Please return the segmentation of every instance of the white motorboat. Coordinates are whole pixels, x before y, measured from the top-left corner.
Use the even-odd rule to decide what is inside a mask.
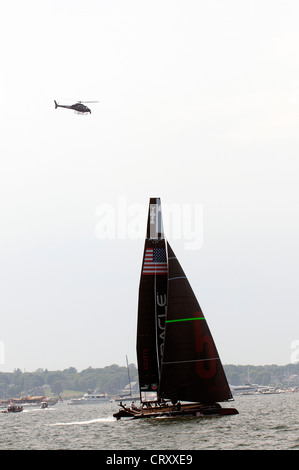
[[[93,404],[107,402],[109,401],[109,398],[107,394],[92,393],[89,391],[82,397],[78,398],[74,398],[70,400],[69,404],[72,405],[89,404]]]
[[[252,384],[248,383],[247,384],[238,386],[230,385],[230,386],[233,396],[240,394],[244,395],[260,393],[266,390],[268,390],[269,387],[256,384]]]

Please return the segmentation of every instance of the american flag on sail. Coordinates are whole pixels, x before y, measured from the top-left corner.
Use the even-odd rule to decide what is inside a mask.
[[[142,274],[151,274],[149,275],[155,274],[159,275],[160,274],[168,274],[168,269],[166,257],[166,253],[165,248],[147,248],[145,254],[143,267]]]

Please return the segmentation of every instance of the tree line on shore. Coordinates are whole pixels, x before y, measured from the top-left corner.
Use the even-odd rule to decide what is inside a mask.
[[[0,372],[0,399],[4,398],[32,395],[63,395],[64,391],[77,392],[81,392],[82,395],[89,390],[92,391],[96,390],[100,393],[106,393],[110,396],[117,394],[127,386],[129,381],[128,371],[127,367],[122,367],[114,364],[103,368],[88,368],[78,372],[75,367],[70,367],[61,371],[58,370],[52,371],[45,369],[38,369],[34,372],[22,372],[19,368],[12,372]],[[135,364],[129,364],[130,381],[137,381],[137,370]]]
[[[106,393],[110,396],[116,395],[128,385],[130,376],[131,383],[138,380],[138,371],[134,364],[129,364],[129,369],[114,364],[103,368],[88,368],[78,372],[75,367],[70,367],[61,371],[49,371],[46,369],[39,369],[33,372],[23,372],[19,369],[14,370],[14,372],[0,372],[0,399],[6,399],[12,397],[16,397],[39,394],[44,395],[63,395],[65,391],[74,392],[79,392],[83,395],[87,390],[96,390],[100,393]],[[225,372],[230,385],[241,385],[247,383],[255,383],[260,385],[273,386],[299,386],[299,363],[293,363],[284,366],[274,365],[254,366],[256,365],[224,365]]]
[[[224,368],[228,381],[230,385],[242,385],[249,383],[267,386],[279,387],[298,386],[299,384],[299,363],[292,363],[282,366],[273,364],[271,365],[262,365],[258,366],[254,365],[225,365]]]

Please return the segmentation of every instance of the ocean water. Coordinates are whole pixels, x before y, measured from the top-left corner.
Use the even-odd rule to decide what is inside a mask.
[[[65,401],[47,409],[29,408],[20,413],[0,413],[0,450],[15,450],[109,450],[154,450],[158,451],[177,450],[268,450],[299,450],[299,393],[283,394],[242,396],[236,397],[232,405],[238,409],[239,415],[216,417],[190,418],[170,418],[135,420],[115,420],[112,415],[119,409],[117,402],[88,405],[68,405]]]

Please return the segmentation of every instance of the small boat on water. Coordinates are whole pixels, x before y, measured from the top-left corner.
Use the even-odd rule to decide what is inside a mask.
[[[226,415],[239,414],[235,408],[223,408],[218,402],[228,401],[233,398],[214,342],[205,318],[187,278],[172,249],[164,237],[160,202],[160,198],[150,198],[147,228],[139,290],[137,336],[137,352],[140,398],[141,406],[125,406],[121,401],[119,411],[113,415],[117,419],[126,417],[136,419],[165,417]]]
[[[128,379],[129,383],[128,384],[124,389],[120,391],[118,395],[114,397],[115,402],[116,401],[122,401],[120,402],[128,401],[132,402],[139,401],[140,394],[139,392],[138,383],[134,381],[132,383],[130,376],[129,365],[127,355],[126,357],[128,375]],[[109,400],[112,401],[114,400]]]
[[[5,413],[13,413],[22,412],[23,410],[23,406],[18,405],[14,404],[10,404],[7,409],[8,410],[2,411],[0,412]]]
[[[23,407],[34,407],[41,404],[43,402],[47,402],[49,406],[54,406],[61,398],[48,397],[48,398],[44,396],[29,396],[25,397],[17,398],[12,398],[8,400],[1,401],[0,404],[1,407],[7,406],[9,404],[14,404],[19,405]]]

